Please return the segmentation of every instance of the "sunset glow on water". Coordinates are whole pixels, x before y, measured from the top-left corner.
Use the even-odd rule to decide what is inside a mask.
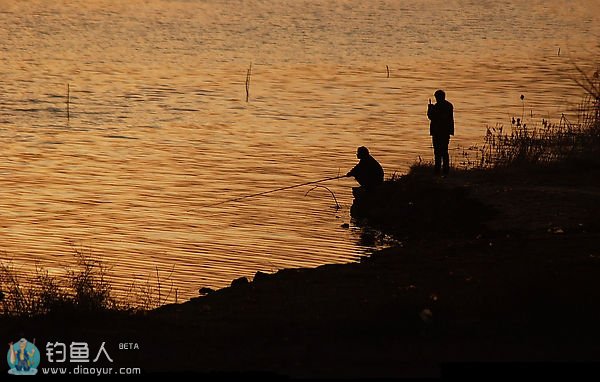
[[[172,284],[181,298],[195,296],[200,286],[220,287],[237,277],[284,268],[353,261],[367,251],[358,228],[343,229],[341,223],[348,223],[354,180],[344,179],[327,183],[343,207],[337,212],[329,192],[302,187],[243,201],[207,207],[223,200],[343,174],[356,163],[355,148],[365,144],[384,167],[387,175],[404,172],[419,158],[432,158],[425,106],[435,90],[442,87],[455,107],[456,137],[451,141],[452,161],[461,162],[461,148],[480,143],[487,126],[507,125],[513,115],[558,120],[563,112],[571,119],[584,92],[573,82],[574,64],[590,69],[600,47],[600,0],[559,1],[368,0],[174,1],[34,1],[0,0],[0,135],[3,157],[0,167],[0,259],[27,270],[37,264],[57,274],[74,261],[73,248],[81,248],[108,263],[119,289],[156,277],[157,269],[165,284]],[[246,99],[245,80],[251,64],[249,103]],[[67,83],[70,100],[67,120]]]

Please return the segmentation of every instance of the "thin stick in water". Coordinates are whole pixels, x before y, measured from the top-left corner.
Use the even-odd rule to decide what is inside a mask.
[[[245,85],[246,89],[246,102],[250,101],[249,100],[249,96],[250,82],[252,65],[251,63],[247,72],[246,81]]]
[[[71,84],[67,83],[67,118],[69,122],[70,120],[70,85]]]
[[[389,67],[390,66],[386,65],[387,74],[387,78],[390,78],[390,72]]]

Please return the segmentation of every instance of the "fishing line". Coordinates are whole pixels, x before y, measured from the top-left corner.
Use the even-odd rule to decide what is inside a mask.
[[[226,200],[219,202],[211,204],[205,205],[202,207],[212,207],[220,205],[227,203],[234,202],[246,199],[260,196],[276,192],[285,190],[304,186],[308,185],[315,184],[331,180],[339,179],[345,177],[345,175],[339,175],[334,177],[330,177],[314,181],[302,183],[270,190],[248,195]]]

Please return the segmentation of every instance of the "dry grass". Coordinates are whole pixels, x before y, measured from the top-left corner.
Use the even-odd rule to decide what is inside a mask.
[[[76,266],[66,267],[64,272],[58,275],[52,275],[45,269],[37,267],[32,275],[31,269],[22,269],[9,262],[0,262],[0,315],[15,316],[32,316],[55,312],[73,311],[82,312],[119,311],[139,312],[153,309],[172,301],[175,292],[171,278],[173,270],[167,276],[161,276],[157,267],[155,275],[149,275],[145,281],[133,281],[127,291],[127,295],[118,297],[111,284],[110,270],[105,263],[79,248],[73,247]]]
[[[37,267],[33,275],[28,274],[27,270],[20,269],[9,263],[0,262],[0,290],[2,290],[3,297],[0,302],[0,307],[3,314],[8,315],[37,315],[59,310],[67,310],[96,311],[120,308],[112,293],[112,289],[107,277],[107,268],[103,263],[86,255],[80,249],[75,249],[76,266],[68,268],[63,276],[50,275],[47,270]]]
[[[578,119],[574,122],[569,120],[563,115],[558,123],[552,123],[543,119],[539,122],[525,119],[523,114],[521,118],[512,118],[510,128],[506,129],[501,125],[487,129],[483,145],[479,146],[474,146],[463,152],[463,157],[460,165],[464,168],[497,168],[502,167],[552,165],[560,162],[571,164],[590,166],[596,166],[600,164],[600,81],[599,70],[593,75],[585,78],[585,86],[581,85],[588,94],[578,108]]]

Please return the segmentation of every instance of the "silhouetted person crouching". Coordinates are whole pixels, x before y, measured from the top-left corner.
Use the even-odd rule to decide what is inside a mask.
[[[357,149],[356,155],[360,162],[346,174],[346,177],[354,177],[359,184],[365,189],[370,189],[383,183],[384,177],[384,172],[382,167],[377,160],[370,155],[369,151],[366,147],[362,146]]]
[[[429,101],[427,115],[430,120],[430,133],[433,142],[435,162],[435,173],[439,174],[443,164],[443,173],[448,175],[449,169],[449,158],[448,147],[451,135],[454,135],[453,105],[445,99],[445,92],[442,90],[437,90],[434,94],[436,100],[436,104],[432,104],[430,99]]]

